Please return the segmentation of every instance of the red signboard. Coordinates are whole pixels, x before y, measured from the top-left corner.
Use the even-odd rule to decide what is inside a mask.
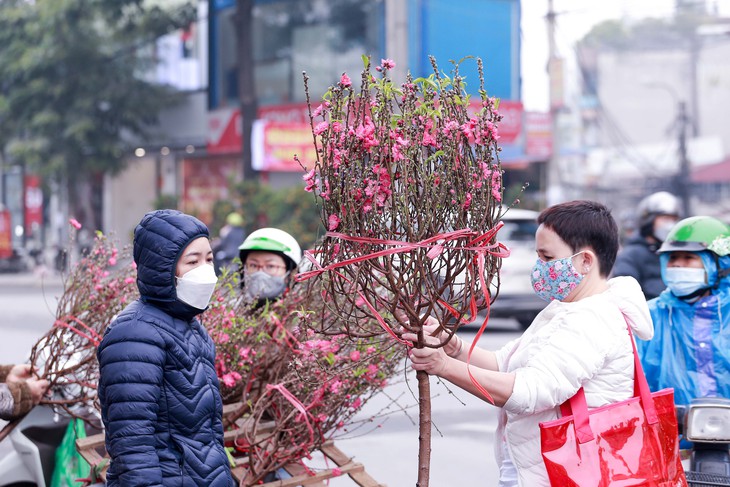
[[[549,159],[552,155],[553,150],[552,133],[552,125],[551,118],[549,113],[535,112],[525,112],[526,145],[525,150],[526,155],[534,159]]]
[[[25,234],[29,237],[33,236],[41,227],[43,223],[43,194],[40,185],[39,177],[35,175],[25,175]]]
[[[209,153],[213,154],[236,153],[240,153],[242,149],[242,130],[240,113],[238,109],[228,108],[223,108],[208,113],[208,132],[207,149]]]
[[[210,158],[188,159],[183,160],[183,171],[182,211],[195,215],[205,223],[210,224],[213,218],[213,207],[216,201],[228,199],[229,195],[229,186],[231,181],[240,180],[240,161],[233,157],[224,157],[222,158]]]
[[[0,210],[0,258],[11,258],[13,254],[12,241],[11,216],[9,210]]]
[[[223,108],[208,113],[208,133],[207,148],[208,152],[213,154],[234,153],[241,153],[242,127],[240,110],[236,108]],[[258,119],[285,124],[305,124],[309,127],[309,116],[306,102],[297,104],[291,104],[261,107],[258,111]]]
[[[500,100],[497,110],[503,119],[497,124],[499,137],[498,145],[515,144],[522,133],[523,104],[518,101]],[[469,113],[475,113],[482,108],[480,99],[472,97],[470,101],[469,109]]]
[[[523,106],[521,102],[517,101],[501,100],[498,107],[498,112],[502,115],[502,119],[498,126],[498,130],[500,137],[498,144],[514,144],[522,133],[523,121]]]
[[[295,154],[304,166],[310,169],[314,167],[316,159],[316,152],[310,125],[302,123],[283,123],[263,121],[258,121],[255,125],[252,138],[253,158],[253,168],[260,171],[273,171],[302,172],[302,167],[294,159]]]
[[[301,169],[293,160],[293,155],[297,154],[302,162],[314,162],[314,149],[309,121],[308,107],[305,103],[260,107],[258,114],[259,120],[266,121],[265,128],[254,128],[254,144],[252,148],[254,152],[254,168],[263,171],[300,171]],[[242,136],[240,110],[233,108],[223,108],[209,113],[209,125],[207,147],[208,152],[212,154],[233,154],[240,153],[242,149],[241,141]],[[500,100],[498,110],[503,119],[498,125],[499,145],[516,144],[523,131],[523,104],[518,101]],[[481,108],[481,100],[472,98],[470,110],[475,111]]]

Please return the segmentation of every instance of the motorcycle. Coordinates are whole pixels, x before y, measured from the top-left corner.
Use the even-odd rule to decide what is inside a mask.
[[[708,486],[725,487],[730,486],[730,399],[713,397],[693,399],[689,405],[676,407],[679,430],[682,439],[691,442],[688,459],[684,461],[687,480],[690,487]]]
[[[70,421],[69,417],[58,414],[50,406],[40,405],[31,410],[0,443],[0,487],[46,487],[50,486],[56,462],[56,451],[63,439]],[[96,483],[89,487],[103,487],[102,483]]]

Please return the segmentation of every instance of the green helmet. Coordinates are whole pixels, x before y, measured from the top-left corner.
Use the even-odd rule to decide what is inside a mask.
[[[233,226],[243,226],[244,221],[242,216],[238,213],[234,212],[227,214],[226,220],[226,224]]]
[[[696,216],[681,220],[670,231],[658,252],[684,251],[691,252],[697,252],[707,250],[711,251],[721,257],[730,254],[730,226],[715,218],[706,216]]]
[[[263,251],[274,252],[283,256],[288,270],[292,270],[297,267],[302,257],[301,248],[295,239],[288,233],[282,230],[274,228],[262,228],[251,233],[239,247],[239,254],[241,261],[245,263],[247,254],[251,251]]]

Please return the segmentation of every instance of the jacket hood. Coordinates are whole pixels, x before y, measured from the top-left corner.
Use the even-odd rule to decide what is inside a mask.
[[[647,340],[651,339],[654,333],[654,328],[647,302],[639,284],[635,278],[628,276],[622,276],[613,278],[608,281],[609,289],[607,293],[611,300],[618,306],[635,335],[642,340]]]
[[[209,232],[205,224],[196,218],[176,210],[156,210],[146,214],[135,229],[133,255],[137,268],[137,284],[142,300],[151,303],[178,318],[189,319],[203,311],[177,300],[175,270],[178,261],[184,249],[194,240],[201,237],[209,238]]]

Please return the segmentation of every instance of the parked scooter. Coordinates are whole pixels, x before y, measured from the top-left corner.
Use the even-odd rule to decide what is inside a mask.
[[[44,487],[49,486],[55,464],[55,453],[62,440],[69,422],[69,418],[62,418],[47,406],[37,406],[27,414],[13,430],[0,444],[0,453],[4,453],[0,462],[0,487],[20,485],[34,485],[38,487]]]
[[[0,487],[49,487],[55,466],[56,451],[61,443],[70,421],[69,417],[56,413],[50,406],[40,405],[32,409],[7,436],[0,443]],[[104,487],[99,482],[91,487]]]
[[[677,406],[677,416],[680,433],[684,439],[692,443],[688,463],[685,467],[687,479],[690,487],[703,486],[730,487],[730,399],[712,397],[693,399],[689,406]]]

